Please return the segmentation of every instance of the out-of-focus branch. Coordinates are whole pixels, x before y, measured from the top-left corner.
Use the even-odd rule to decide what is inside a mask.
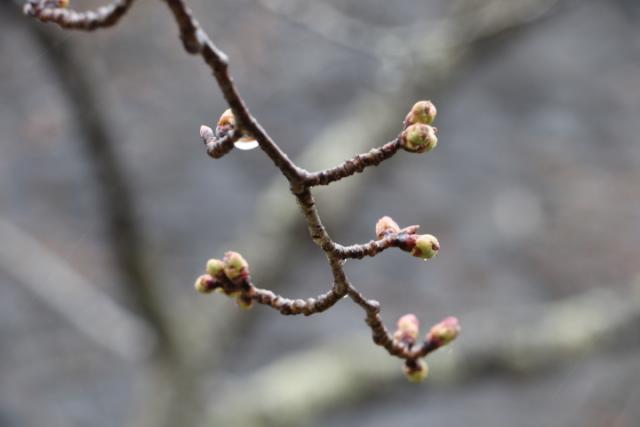
[[[99,8],[94,11],[78,12],[74,10],[64,8],[70,0],[29,0],[24,7],[24,13],[34,17],[42,22],[53,22],[66,29],[73,29],[90,31],[115,25],[127,12],[135,0],[115,0],[111,3]]]
[[[615,293],[605,289],[597,289],[578,296],[539,307],[530,307],[496,317],[496,313],[478,313],[463,319],[473,332],[457,343],[445,354],[437,354],[432,357],[433,374],[431,380],[436,384],[466,382],[488,374],[531,375],[546,369],[556,369],[580,356],[612,350],[619,351],[640,344],[637,339],[629,341],[640,327],[640,286],[626,293]],[[258,427],[276,424],[282,427],[300,425],[301,421],[311,422],[314,417],[330,409],[365,398],[379,390],[399,382],[397,365],[381,352],[371,352],[366,341],[359,336],[332,342],[324,343],[312,349],[288,355],[261,369],[238,383],[225,384],[225,394],[217,394],[211,401],[210,425],[223,425],[231,427]],[[253,402],[248,409],[243,402]]]
[[[98,190],[97,197],[107,230],[106,234],[116,269],[123,281],[121,289],[126,295],[126,300],[154,331],[155,346],[140,370],[141,387],[134,403],[133,426],[143,426],[180,425],[193,417],[193,384],[181,363],[167,311],[162,305],[157,293],[155,280],[146,264],[141,232],[136,217],[133,199],[126,175],[116,150],[116,141],[108,119],[101,107],[100,95],[83,61],[65,42],[58,33],[38,24],[29,24],[29,28],[59,80],[63,93],[67,98],[80,134],[81,147],[90,163]],[[132,1],[121,2],[117,1],[112,15],[104,23],[112,22],[113,16],[122,16]],[[15,13],[17,9],[5,0],[1,5],[11,13]],[[88,11],[85,17],[91,21],[96,16]]]
[[[91,165],[90,171],[94,173],[98,199],[107,229],[107,236],[113,258],[124,283],[123,289],[138,313],[148,320],[158,334],[158,351],[174,354],[175,350],[171,341],[169,329],[164,312],[154,292],[154,281],[145,265],[145,259],[140,228],[137,223],[133,199],[122,163],[115,148],[116,142],[104,111],[100,109],[100,96],[88,73],[87,68],[78,57],[57,34],[39,25],[28,25],[56,75],[68,100],[81,136],[81,147]]]
[[[0,268],[6,271],[43,303],[52,309],[93,342],[99,346],[129,362],[141,363],[153,353],[156,342],[155,332],[147,322],[118,304],[75,271],[65,262],[24,231],[0,217],[0,241],[11,243],[0,245]]]

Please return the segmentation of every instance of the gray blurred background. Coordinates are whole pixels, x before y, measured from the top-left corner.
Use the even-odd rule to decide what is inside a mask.
[[[402,225],[419,224],[443,243],[440,256],[426,264],[395,250],[345,267],[355,285],[369,297],[379,299],[388,328],[405,312],[417,313],[425,328],[447,315],[459,316],[464,331],[455,344],[429,358],[431,377],[418,387],[403,380],[400,363],[371,342],[360,309],[346,301],[320,316],[288,318],[261,306],[244,313],[223,295],[198,296],[191,286],[207,259],[233,249],[246,255],[257,285],[297,298],[319,294],[330,288],[330,274],[323,255],[310,241],[284,179],[260,151],[235,152],[216,162],[206,156],[198,135],[200,124],[213,125],[226,106],[206,66],[183,52],[173,20],[161,2],[139,1],[115,28],[92,33],[68,32],[29,21],[10,0],[1,0],[0,27],[0,427],[19,426],[384,426],[637,427],[640,423],[640,2],[636,0],[327,0],[258,0],[190,1],[199,21],[231,59],[231,71],[252,112],[291,157],[308,169],[325,168],[394,138],[409,107],[418,99],[432,99],[438,107],[439,148],[425,156],[401,153],[379,167],[317,192],[320,212],[333,238],[342,243],[368,242],[377,218],[389,214]],[[76,0],[73,5],[81,10],[101,3]]]

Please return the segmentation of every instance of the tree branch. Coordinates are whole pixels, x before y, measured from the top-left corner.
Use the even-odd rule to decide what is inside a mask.
[[[69,0],[29,0],[24,7],[24,13],[33,17],[43,22],[51,22],[56,24],[63,28],[68,29],[91,31],[101,28],[109,27],[115,25],[128,11],[134,0],[115,0],[110,4],[101,7],[93,11],[80,12],[62,7],[50,7],[53,6],[65,6]]]
[[[331,183],[364,171],[365,167],[376,166],[383,161],[392,157],[401,147],[399,139],[389,142],[381,147],[371,149],[368,153],[358,155],[333,168],[307,174],[305,177],[305,184],[309,187],[321,185],[327,185]]]
[[[433,257],[439,249],[439,244],[433,236],[418,236],[400,232],[399,228],[390,218],[393,237],[377,231],[378,236],[384,242],[339,249],[321,222],[310,187],[314,185],[325,185],[361,171],[368,166],[376,165],[392,156],[400,148],[413,152],[420,153],[431,150],[437,145],[436,130],[430,126],[436,114],[435,108],[428,100],[416,103],[405,119],[404,129],[398,138],[379,149],[375,149],[364,155],[359,155],[335,168],[311,174],[293,163],[270,137],[251,114],[239,94],[229,73],[228,60],[225,54],[214,45],[195,19],[183,0],[165,0],[175,18],[185,50],[189,53],[200,55],[211,69],[221,91],[231,108],[235,130],[216,142],[212,129],[201,127],[201,136],[205,141],[210,155],[215,158],[223,156],[232,149],[233,139],[238,133],[255,138],[261,148],[285,176],[306,220],[311,239],[325,252],[334,278],[333,289],[318,300],[314,299],[290,301],[271,293],[259,292],[250,282],[247,263],[239,254],[230,252],[225,255],[225,261],[211,260],[212,270],[196,281],[196,288],[203,292],[209,292],[220,285],[225,293],[231,295],[239,292],[238,303],[248,305],[257,299],[277,309],[283,314],[312,313],[329,307],[346,294],[365,310],[375,343],[382,346],[392,355],[405,359],[408,377],[415,379],[415,373],[420,371],[426,375],[426,371],[416,360],[456,337],[460,329],[456,320],[441,333],[450,338],[432,340],[428,334],[426,343],[413,349],[417,332],[411,332],[412,342],[398,340],[385,329],[379,314],[379,303],[366,300],[349,281],[343,269],[344,261],[348,258],[360,258],[366,255],[373,256],[387,247],[396,246],[424,259]],[[55,12],[58,8],[53,10],[52,14],[63,16],[64,12]],[[406,335],[399,322],[399,331]],[[42,17],[42,11],[38,10],[37,15]]]

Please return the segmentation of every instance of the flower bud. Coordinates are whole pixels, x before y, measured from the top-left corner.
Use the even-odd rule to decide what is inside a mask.
[[[254,302],[248,295],[244,294],[241,293],[236,296],[236,302],[239,307],[243,309],[248,310],[252,308]]]
[[[416,360],[407,360],[403,366],[403,371],[406,377],[410,382],[415,383],[419,383],[423,381],[427,378],[429,371],[428,365],[424,359],[418,359]]]
[[[237,124],[236,119],[231,109],[227,109],[220,117],[218,121],[215,133],[218,139],[227,135],[232,130],[237,128]],[[247,132],[242,129],[238,128],[238,130],[244,134],[234,145],[238,148],[244,150],[249,150],[257,147],[258,143],[253,136],[247,134]]]
[[[419,101],[415,104],[407,115],[404,121],[404,125],[407,127],[417,123],[427,124],[428,125],[432,124],[437,114],[437,110],[434,104],[430,101],[426,101],[422,100],[424,101]]]
[[[229,132],[236,128],[236,121],[231,109],[228,109],[223,112],[218,121],[216,126],[215,133],[217,138],[222,138],[226,136]]]
[[[224,268],[224,262],[218,259],[208,259],[206,266],[206,272],[213,277],[218,279],[222,279],[225,275]]]
[[[385,217],[380,218],[376,224],[375,229],[376,235],[378,239],[383,239],[387,234],[397,233],[400,231],[400,227],[393,219],[388,216],[383,216]]]
[[[400,318],[397,323],[397,328],[394,334],[394,339],[400,342],[413,345],[416,341],[419,334],[419,321],[417,317],[413,314],[406,314]]]
[[[239,253],[230,251],[225,254],[223,262],[224,264],[224,272],[228,279],[232,281],[237,281],[248,277],[249,273],[249,269],[247,261],[242,257]]]
[[[437,255],[440,248],[440,244],[435,236],[428,234],[420,235],[416,237],[414,246],[412,249],[411,254],[416,257],[424,259],[428,259],[432,258]]]
[[[455,339],[459,335],[461,328],[458,319],[455,317],[448,317],[432,327],[425,337],[427,341],[435,344],[439,347],[446,345]]]
[[[419,153],[428,152],[437,146],[438,140],[435,129],[431,126],[419,123],[418,124],[414,124],[406,128],[402,133],[400,137],[400,141],[401,145],[406,151]]]
[[[196,290],[200,293],[206,294],[210,293],[218,287],[219,287],[219,283],[215,278],[208,274],[206,274],[198,277],[195,282],[194,286]]]

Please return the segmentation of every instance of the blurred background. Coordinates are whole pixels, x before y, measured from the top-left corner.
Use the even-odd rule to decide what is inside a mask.
[[[323,255],[311,242],[285,181],[260,150],[234,152],[218,162],[207,157],[198,134],[200,124],[213,125],[226,106],[206,66],[183,52],[172,17],[160,2],[139,1],[115,28],[90,33],[66,32],[27,20],[13,1],[2,0],[0,18],[0,409],[0,426],[369,426],[633,427],[640,425],[640,32],[640,3],[636,0],[341,0],[253,0],[189,1],[200,22],[231,59],[231,71],[253,113],[290,156],[307,169],[325,168],[393,139],[413,102],[431,98],[438,107],[439,148],[424,156],[401,153],[381,166],[317,192],[319,210],[333,239],[345,244],[369,241],[377,218],[389,214],[402,225],[419,224],[443,243],[439,257],[425,264],[397,250],[345,266],[353,282],[365,294],[382,302],[382,316],[390,329],[401,314],[416,312],[425,328],[448,315],[459,316],[464,330],[456,343],[430,357],[431,377],[419,386],[405,382],[400,362],[372,343],[360,309],[346,300],[318,317],[284,317],[262,306],[245,313],[221,295],[198,296],[191,285],[207,259],[235,249],[248,258],[256,284],[296,299],[328,291],[331,277]],[[101,2],[75,0],[77,9],[93,8]]]

